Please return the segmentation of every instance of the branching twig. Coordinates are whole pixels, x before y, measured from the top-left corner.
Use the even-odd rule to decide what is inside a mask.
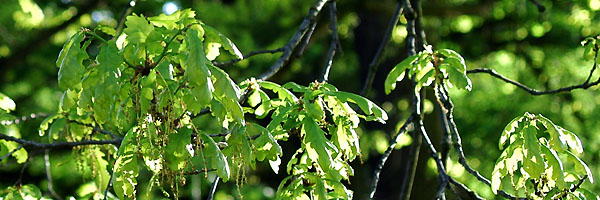
[[[379,176],[381,172],[384,165],[391,153],[394,149],[399,140],[401,135],[405,133],[409,124],[411,124],[415,114],[413,114],[409,116],[409,117],[404,123],[401,127],[396,136],[392,142],[384,153],[380,159],[376,169],[375,168],[374,174],[372,180],[370,194],[370,199],[373,199],[376,191],[379,179]]]
[[[122,138],[114,134],[110,131],[105,130],[100,128],[100,127],[78,121],[74,120],[69,122],[77,124],[84,126],[86,126],[92,128],[92,130],[103,134],[110,135],[112,138],[117,139],[122,139]]]
[[[452,115],[453,109],[453,104],[449,98],[447,90],[445,86],[436,84],[435,88],[436,92],[436,97],[446,115],[448,127],[452,135],[454,141],[454,147],[457,152],[459,156],[459,162],[468,172],[472,174],[480,181],[491,187],[491,182],[486,178],[481,175],[477,170],[475,170],[468,165],[462,146],[462,142]],[[506,198],[514,199],[516,198],[500,189],[497,193]]]
[[[7,154],[3,156],[0,158],[0,162],[13,154],[17,151],[21,149],[22,147],[23,149],[23,145],[22,144],[20,145],[16,148]]]
[[[284,48],[283,54],[281,56],[266,72],[260,75],[257,79],[260,80],[265,80],[271,77],[280,70],[283,65],[288,61],[292,53],[295,48],[299,43],[302,37],[306,34],[309,29],[311,24],[322,9],[324,5],[328,0],[319,0],[310,8],[308,15],[304,19],[293,36],[286,44],[283,48]]]
[[[195,175],[199,174],[204,173],[215,171],[217,170],[215,169],[203,169],[199,170],[187,171],[182,174],[187,175]]]
[[[377,70],[381,62],[384,52],[385,47],[388,43],[390,39],[395,26],[397,23],[403,10],[403,4],[399,2],[396,7],[393,17],[391,18],[385,33],[373,59],[371,61],[369,65],[369,70],[362,89],[360,95],[365,96],[371,88]]]
[[[554,94],[562,92],[568,92],[577,89],[586,89],[593,86],[600,84],[600,79],[590,83],[585,83],[577,85],[574,85],[557,89],[551,90],[544,90],[542,91],[535,89],[530,88],[523,84],[516,81],[510,79],[496,72],[495,70],[487,68],[478,68],[476,69],[468,70],[467,73],[486,73],[503,81],[516,86],[524,90],[532,95],[539,95]]]
[[[224,62],[220,62],[214,61],[211,63],[216,66],[226,66],[231,65],[255,55],[264,54],[268,53],[272,54],[285,51],[284,50],[284,48],[277,48],[279,49],[267,50],[259,50],[253,51],[247,54],[243,55],[244,56],[240,59],[233,59],[229,61]]]
[[[423,137],[423,139],[430,150],[431,152],[431,157],[435,160],[439,177],[441,181],[437,193],[436,191],[435,199],[436,199],[440,198],[445,190],[445,189],[449,182],[449,178],[442,162],[425,129],[423,123],[422,119],[419,118],[416,124],[414,124],[418,127],[414,128],[421,133]]]
[[[52,177],[50,167],[49,155],[49,151],[47,148],[44,153],[45,168],[47,180],[47,184],[48,190],[53,197],[57,199],[61,200],[64,198],[62,198],[54,191],[52,181]]]
[[[484,199],[470,189],[465,185],[457,181],[451,177],[449,177],[449,180],[452,185],[453,185],[458,189],[454,189],[455,192],[459,199],[473,199],[482,200]]]
[[[330,25],[329,27],[331,31],[332,37],[332,38],[329,50],[327,56],[324,69],[321,77],[319,81],[322,82],[327,82],[328,80],[329,74],[332,64],[333,58],[336,54],[336,50],[340,49],[341,51],[337,29],[338,27],[336,14],[337,16],[336,0],[332,0],[329,5],[330,11]]]
[[[84,140],[76,142],[67,142],[45,143],[40,143],[32,141],[22,139],[9,136],[3,133],[0,133],[0,138],[8,141],[12,141],[16,142],[20,144],[24,147],[30,147],[38,149],[53,149],[68,148],[77,146],[90,145],[100,145],[111,144],[119,147],[121,143],[121,139],[107,140]]]

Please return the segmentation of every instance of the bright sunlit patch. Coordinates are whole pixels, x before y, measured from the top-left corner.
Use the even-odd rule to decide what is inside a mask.
[[[589,3],[589,7],[593,10],[599,10],[600,8],[600,0],[590,0]]]
[[[462,33],[466,33],[470,31],[473,28],[474,24],[472,17],[465,15],[460,15],[453,24],[453,28],[457,31]]]
[[[97,23],[103,21],[110,20],[112,17],[112,13],[106,10],[102,10],[98,11],[93,11],[91,15],[93,21]]]
[[[175,12],[179,9],[179,7],[176,3],[169,1],[171,2],[166,2],[163,6],[163,13],[166,13],[164,14],[169,15]]]

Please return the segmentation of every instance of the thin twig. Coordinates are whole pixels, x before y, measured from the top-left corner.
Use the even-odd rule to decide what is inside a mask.
[[[126,17],[132,12],[132,7],[135,6],[136,2],[136,0],[132,0],[126,4],[125,8],[122,13],[119,19],[119,22],[116,27],[116,33],[111,40],[116,39],[120,35],[122,31],[124,26],[124,22],[126,21]]]
[[[476,69],[468,70],[467,73],[486,73],[503,81],[509,83],[518,87],[524,90],[532,95],[539,95],[554,94],[562,92],[568,92],[572,90],[579,89],[586,89],[593,86],[600,84],[600,79],[590,83],[585,83],[577,85],[574,85],[557,89],[551,90],[546,90],[542,91],[535,89],[530,88],[523,84],[505,77],[494,70],[489,68],[478,68]]]
[[[17,151],[21,149],[22,147],[23,149],[23,145],[22,144],[20,145],[16,148],[7,154],[1,157],[0,160],[1,161],[2,161],[13,154]]]
[[[51,149],[68,148],[77,146],[90,145],[100,145],[111,144],[119,147],[121,143],[121,139],[107,140],[84,140],[76,142],[67,142],[45,143],[40,143],[33,141],[26,140],[9,136],[3,133],[0,133],[0,139],[4,139],[4,140],[17,142],[25,147],[31,147],[39,149]]]
[[[263,54],[267,54],[268,53],[272,54],[281,52],[285,51],[283,47],[280,48],[271,50],[259,50],[253,51],[249,53],[242,56],[242,58],[237,59],[233,59],[229,61],[224,62],[220,62],[214,61],[211,63],[216,66],[228,66],[234,64],[238,62],[246,59],[252,56]]]
[[[215,171],[217,170],[215,169],[203,169],[199,170],[187,171],[182,174],[187,175],[195,175],[199,174],[204,173]]]
[[[47,148],[44,153],[45,168],[47,180],[47,184],[48,190],[52,196],[56,199],[62,200],[63,198],[59,196],[58,195],[54,190],[53,188],[51,171],[50,169],[51,167],[49,159],[49,151]]]
[[[376,72],[383,58],[384,50],[390,39],[395,26],[398,22],[401,14],[403,10],[403,4],[399,2],[396,7],[393,16],[390,20],[388,26],[380,44],[377,50],[375,55],[371,61],[369,65],[369,70],[364,83],[360,95],[364,96],[367,94],[372,86],[373,81],[375,77]]]
[[[455,191],[458,189],[452,189],[459,194],[455,194],[460,198],[458,199],[472,199],[481,200],[485,199],[481,197],[480,196],[465,185],[457,181],[451,177],[449,177],[449,180],[451,184],[458,188],[459,191]],[[460,192],[460,193],[457,192],[461,191]]]
[[[110,135],[112,138],[117,139],[122,139],[122,138],[114,134],[110,131],[105,130],[100,128],[100,127],[78,121],[74,120],[69,122],[85,126],[92,128],[92,130],[103,134]]]
[[[391,153],[394,149],[398,142],[401,136],[401,135],[405,134],[406,131],[408,126],[414,118],[414,114],[413,114],[409,116],[409,117],[404,123],[401,127],[396,136],[392,142],[388,147],[380,159],[376,169],[375,168],[374,174],[372,180],[370,194],[370,199],[373,199],[376,192],[377,187],[379,179],[379,176],[382,170],[382,169]]]
[[[422,134],[415,133],[413,138],[413,142],[411,145],[405,171],[406,176],[402,177],[401,180],[400,192],[399,195],[400,199],[410,199],[411,192],[416,171],[417,164],[422,140]],[[404,5],[403,9],[405,9],[405,16],[407,16],[407,46],[408,56],[416,55],[416,26],[415,28],[416,20],[416,14],[412,8],[411,4],[409,0],[404,0]],[[420,117],[421,113],[421,107],[420,96],[419,91],[414,91],[416,88],[416,83],[413,76],[411,80],[413,86],[413,100],[412,104],[413,108],[413,112]]]
[[[213,200],[215,192],[216,192],[216,189],[218,185],[218,183],[220,180],[221,179],[217,176],[216,176],[212,184],[211,183],[211,188],[209,193],[209,197],[208,195],[207,200]]]
[[[107,200],[108,196],[108,192],[110,188],[112,185],[112,183],[114,175],[114,167],[113,169],[110,173],[110,176],[109,181],[106,187],[104,192],[104,196],[103,200]]]
[[[293,57],[296,58],[298,58],[302,56],[309,43],[311,38],[313,34],[317,24],[317,20],[316,19],[312,21],[310,27],[306,33],[302,38],[302,41],[299,50],[297,51],[296,52]]]
[[[542,5],[536,0],[528,0],[530,1],[536,6],[539,12],[544,12],[546,8]]]
[[[329,50],[327,56],[324,69],[321,77],[319,81],[322,82],[327,82],[328,80],[329,74],[332,64],[332,62],[338,48],[340,48],[339,39],[337,29],[338,28],[337,21],[337,16],[336,0],[332,0],[329,5],[330,11],[330,25],[329,27],[331,31],[332,37],[332,38]]]
[[[454,105],[453,104],[448,95],[448,92],[445,86],[436,84],[435,88],[436,92],[436,97],[445,112],[448,123],[448,128],[452,134],[454,147],[457,152],[459,156],[459,162],[466,170],[477,178],[481,182],[485,183],[486,185],[491,186],[491,182],[486,178],[481,175],[478,171],[470,167],[467,162],[462,145],[461,139],[452,115]],[[515,199],[516,198],[502,190],[499,190],[498,193],[503,197],[511,199]]]
[[[29,164],[31,160],[32,156],[30,154],[27,159],[20,171],[18,180],[16,182],[14,185],[20,186],[22,183],[22,181],[25,169],[26,169]]]
[[[299,43],[302,37],[306,34],[312,23],[316,18],[319,13],[322,9],[324,5],[328,0],[319,0],[310,8],[308,15],[304,19],[296,32],[290,40],[286,44],[283,48],[284,48],[283,54],[281,56],[266,72],[257,77],[258,80],[265,80],[271,77],[280,70],[285,63],[289,60],[291,55],[293,51]]]
[[[435,199],[436,199],[440,198],[445,190],[445,189],[449,182],[449,178],[442,162],[425,129],[423,123],[422,118],[421,120],[419,115],[419,119],[417,121],[416,126],[418,127],[414,128],[421,133],[426,144],[429,149],[430,149],[431,153],[431,157],[435,160],[439,177],[441,181],[437,193],[436,191]]]

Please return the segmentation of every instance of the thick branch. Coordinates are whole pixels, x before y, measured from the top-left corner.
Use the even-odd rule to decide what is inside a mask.
[[[310,8],[308,15],[304,19],[296,32],[293,36],[283,48],[284,48],[283,54],[281,56],[267,71],[259,76],[257,80],[265,80],[271,77],[280,70],[289,59],[293,51],[299,43],[301,39],[306,33],[309,29],[311,24],[322,9],[327,0],[319,0]]]
[[[22,139],[9,136],[3,133],[0,133],[0,138],[8,141],[12,141],[16,142],[20,144],[24,147],[31,147],[39,149],[54,149],[69,148],[77,146],[92,145],[102,145],[111,144],[119,147],[121,143],[121,139],[107,140],[84,140],[76,142],[67,142],[45,143],[40,143],[32,141]]]
[[[409,124],[411,124],[412,121],[415,115],[416,114],[413,114],[409,116],[409,117],[404,123],[398,132],[396,136],[392,142],[388,147],[380,159],[376,169],[375,170],[372,180],[370,194],[370,199],[373,199],[376,191],[379,179],[379,175],[380,175],[382,169],[391,153],[394,149],[399,140],[401,135],[405,133]]]
[[[395,11],[392,18],[391,18],[385,33],[374,57],[369,65],[369,70],[361,91],[361,95],[366,95],[370,89],[372,85],[377,70],[381,62],[384,52],[385,47],[388,43],[390,39],[395,26],[396,25],[403,10],[403,4],[399,2],[396,7]]]
[[[337,29],[337,19],[336,15],[337,11],[336,6],[336,0],[332,0],[329,5],[330,11],[330,28],[332,36],[332,38],[329,50],[327,56],[324,69],[321,78],[320,77],[320,82],[324,82],[328,81],[329,73],[332,65],[333,57],[335,56],[336,52],[337,49],[341,49],[340,47],[338,34]]]
[[[600,84],[600,79],[590,83],[586,83],[564,87],[558,89],[550,90],[544,90],[542,91],[535,89],[530,88],[523,84],[516,81],[510,79],[496,72],[495,70],[487,68],[478,68],[476,69],[468,70],[467,73],[486,73],[503,81],[516,86],[524,90],[532,95],[539,95],[554,94],[562,92],[568,92],[577,89],[586,89],[593,86]]]

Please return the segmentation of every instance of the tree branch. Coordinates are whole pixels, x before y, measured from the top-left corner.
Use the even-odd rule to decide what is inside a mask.
[[[327,82],[328,80],[330,70],[332,65],[333,57],[335,56],[337,48],[341,50],[341,46],[339,42],[339,39],[337,29],[338,27],[336,14],[337,16],[336,0],[332,0],[329,5],[330,11],[330,25],[329,27],[331,31],[332,37],[332,38],[329,50],[327,56],[324,69],[321,78],[318,80],[321,82]]]
[[[388,26],[377,51],[374,57],[369,65],[369,70],[362,89],[360,95],[364,96],[367,94],[372,86],[373,81],[375,77],[376,72],[381,62],[384,52],[385,47],[388,43],[391,37],[392,32],[400,17],[400,15],[403,11],[403,4],[399,2],[396,7],[395,11],[392,18],[390,20]]]
[[[293,36],[283,48],[284,48],[283,54],[281,56],[266,72],[260,75],[257,79],[260,80],[264,80],[268,79],[278,72],[282,67],[289,59],[293,51],[299,43],[302,37],[306,34],[312,23],[316,18],[316,17],[322,9],[324,5],[328,0],[319,0],[310,8],[308,15],[304,19]]]
[[[101,145],[110,144],[114,145],[118,147],[121,143],[121,139],[107,140],[84,140],[76,142],[67,142],[45,143],[40,143],[32,141],[22,139],[9,136],[3,133],[0,133],[0,138],[8,141],[12,141],[16,142],[20,144],[24,147],[30,147],[38,149],[54,149],[69,148],[77,146],[92,145]]]
[[[543,90],[543,91],[535,89],[530,88],[523,84],[505,77],[494,70],[489,68],[478,68],[476,69],[468,70],[467,72],[468,74],[481,73],[486,73],[501,80],[505,82],[516,86],[524,90],[532,95],[539,95],[554,94],[562,92],[568,92],[577,89],[587,89],[590,87],[600,84],[600,79],[590,83],[586,83],[564,87],[558,89],[550,90]]]
[[[182,174],[187,175],[195,175],[199,174],[204,173],[215,171],[217,170],[215,169],[203,169],[199,170],[187,171]]]
[[[50,167],[49,155],[49,151],[47,148],[44,153],[45,168],[47,180],[47,184],[48,190],[50,193],[55,199],[61,200],[64,198],[62,198],[54,191],[52,181],[52,177]]]
[[[100,128],[100,127],[85,123],[74,120],[75,121],[69,121],[69,122],[85,126],[92,128],[93,131],[108,135],[110,135],[112,138],[121,140],[122,138],[116,135],[111,132]]]
[[[451,101],[448,95],[448,92],[445,86],[436,84],[435,88],[436,97],[438,101],[442,107],[446,115],[446,118],[448,122],[448,128],[450,131],[454,140],[454,147],[457,152],[459,156],[459,162],[467,171],[473,175],[480,181],[491,187],[491,182],[486,178],[481,175],[477,170],[475,170],[468,165],[464,151],[462,147],[462,142],[452,115],[454,105]],[[516,199],[516,198],[500,189],[497,193],[501,195],[500,196],[511,199]]]
[[[409,124],[411,124],[412,121],[415,115],[413,112],[408,118],[401,127],[396,136],[392,142],[388,147],[380,159],[376,169],[375,169],[372,180],[370,194],[370,199],[373,199],[376,191],[379,179],[379,176],[382,170],[382,169],[391,153],[393,151],[399,140],[401,135],[405,133]]]
[[[5,159],[13,154],[17,151],[21,149],[23,146],[22,144],[20,145],[16,148],[7,154],[1,157],[0,160],[1,161]]]

